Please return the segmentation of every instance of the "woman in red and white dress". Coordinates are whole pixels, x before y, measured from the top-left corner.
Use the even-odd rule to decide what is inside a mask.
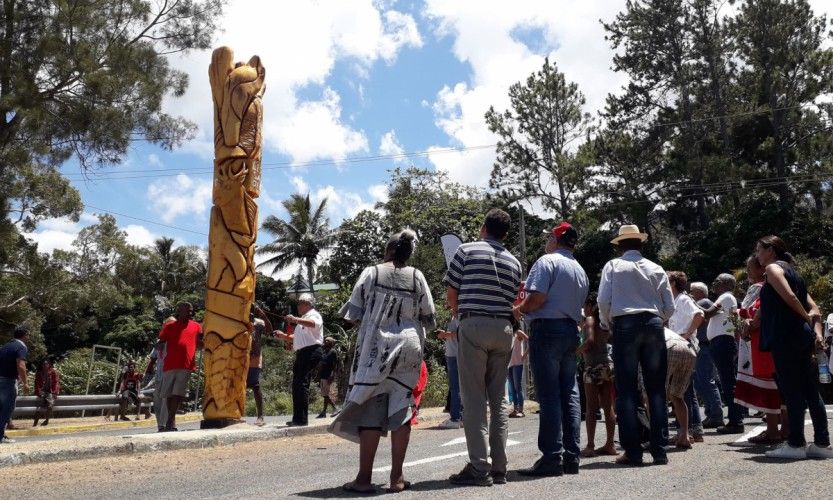
[[[756,444],[772,444],[784,441],[779,428],[782,401],[774,378],[775,368],[771,353],[760,351],[760,292],[764,282],[764,270],[753,254],[746,262],[747,274],[750,285],[738,311],[744,323],[741,329],[741,338],[739,342],[737,383],[735,393],[735,403],[764,413],[768,429],[758,435],[750,438],[749,442]]]

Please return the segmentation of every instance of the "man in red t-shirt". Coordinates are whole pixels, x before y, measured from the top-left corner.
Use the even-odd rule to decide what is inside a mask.
[[[180,405],[186,396],[191,372],[195,371],[195,356],[197,347],[202,347],[202,329],[200,324],[190,319],[193,314],[193,307],[190,303],[182,302],[177,305],[176,321],[165,324],[159,336],[160,340],[166,342],[166,354],[164,359],[161,389],[167,404],[167,425],[161,432],[177,431],[175,424],[176,413]]]

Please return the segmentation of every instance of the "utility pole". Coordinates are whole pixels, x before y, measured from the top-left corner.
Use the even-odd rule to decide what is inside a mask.
[[[525,221],[525,212],[519,200],[518,204],[520,217],[520,227],[519,231],[520,247],[520,259],[522,270],[522,280],[525,280],[527,275],[526,252],[526,244]]]

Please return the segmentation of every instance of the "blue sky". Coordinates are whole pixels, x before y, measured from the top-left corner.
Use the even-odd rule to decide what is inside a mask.
[[[408,160],[361,161],[365,157],[494,144],[495,140],[486,127],[482,117],[489,105],[505,109],[507,87],[540,67],[546,55],[586,94],[589,112],[598,111],[607,93],[615,91],[625,83],[624,76],[610,71],[612,54],[598,20],[610,20],[624,5],[624,0],[517,0],[513,1],[475,0],[331,0],[305,1],[231,0],[214,45],[232,46],[239,61],[258,53],[267,71],[264,110],[263,194],[259,200],[261,217],[284,214],[279,203],[293,192],[309,193],[315,201],[328,197],[333,225],[384,198],[389,169],[410,164],[447,171],[453,180],[485,187],[495,153],[489,148],[457,153],[439,153]],[[81,227],[94,221],[96,212],[112,211],[132,244],[148,245],[158,236],[174,237],[180,244],[206,245],[211,188],[211,100],[207,79],[210,50],[172,59],[172,64],[189,74],[191,86],[183,98],[165,100],[165,111],[191,119],[200,127],[197,138],[172,153],[145,143],[136,143],[123,163],[84,178],[73,161],[62,168],[79,190],[86,207],[80,224],[61,219],[43,222],[32,236],[42,251],[68,247]],[[814,0],[816,10],[825,9],[825,0]],[[315,166],[296,166],[311,162],[324,162]]]

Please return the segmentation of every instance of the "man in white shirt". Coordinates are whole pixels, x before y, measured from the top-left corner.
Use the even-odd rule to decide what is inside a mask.
[[[314,309],[315,300],[312,294],[304,293],[298,299],[298,311],[301,316],[286,315],[285,319],[288,324],[295,325],[294,331],[288,334],[279,330],[275,332],[276,337],[292,341],[295,354],[295,360],[293,366],[292,394],[293,400],[293,419],[286,424],[289,426],[308,426],[309,398],[309,392],[312,374],[317,369],[323,354],[323,319],[319,312]]]
[[[721,434],[739,434],[744,432],[743,416],[742,409],[735,401],[734,397],[736,381],[736,363],[738,349],[733,318],[737,310],[737,300],[733,294],[737,282],[731,274],[722,273],[714,281],[711,286],[713,293],[718,296],[713,307],[705,311],[705,316],[709,321],[707,329],[707,335],[712,356],[719,375],[724,402],[728,407],[728,424],[717,428],[717,432]]]
[[[603,269],[598,295],[598,303],[602,328],[612,331],[612,341],[617,401],[616,407],[620,441],[626,452],[615,461],[622,465],[638,466],[643,464],[637,409],[639,399],[638,370],[641,366],[648,401],[650,417],[650,451],[656,464],[663,465],[668,463],[665,447],[667,439],[667,405],[666,392],[667,356],[663,323],[674,313],[674,301],[667,276],[662,267],[641,256],[641,249],[648,236],[633,225],[624,225],[619,230],[619,235],[610,242],[618,246],[623,255],[608,262]]]

